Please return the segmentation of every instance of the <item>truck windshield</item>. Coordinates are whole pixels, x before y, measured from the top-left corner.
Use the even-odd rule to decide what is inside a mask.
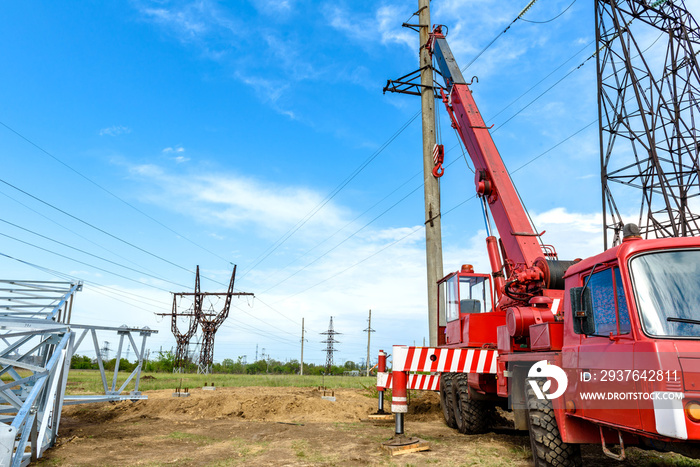
[[[700,337],[700,250],[679,250],[646,254],[633,258],[630,264],[633,286],[635,292],[638,309],[644,329],[648,335],[663,337],[667,336],[678,337]]]

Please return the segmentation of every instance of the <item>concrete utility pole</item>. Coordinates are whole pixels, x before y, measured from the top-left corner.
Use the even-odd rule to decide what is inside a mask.
[[[304,342],[305,338],[304,323],[304,318],[302,318],[302,324],[301,345],[301,360],[300,371],[300,375],[303,376],[303,366]]]
[[[376,331],[371,328],[371,308],[369,311],[368,323],[368,327],[365,331],[367,332],[368,336],[367,352],[366,369],[366,376],[370,377],[369,376],[370,370],[370,340],[371,332],[375,332]]]
[[[430,346],[437,346],[437,281],[443,277],[442,245],[441,238],[441,216],[439,182],[431,173],[434,166],[433,151],[436,142],[433,79],[432,59],[429,52],[424,46],[428,40],[431,29],[430,14],[430,0],[419,0],[419,23],[421,80],[422,88],[421,95],[422,117],[423,153],[425,211],[427,279],[428,295],[428,310]]]

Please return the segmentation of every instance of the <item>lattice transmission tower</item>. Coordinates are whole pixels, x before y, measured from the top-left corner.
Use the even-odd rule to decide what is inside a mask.
[[[329,330],[319,333],[328,337],[320,343],[327,343],[326,352],[326,372],[329,374],[333,365],[333,353],[338,350],[335,349],[333,344],[341,343],[335,339],[335,335],[343,334],[338,332],[333,329],[333,318],[331,315],[328,329]]]
[[[700,94],[700,77],[697,54],[700,50],[700,32],[696,21],[687,10],[683,0],[596,0],[597,65],[602,192],[605,248],[619,243],[623,224],[636,221],[644,238],[655,238],[699,235],[700,187],[698,156],[699,152],[697,122],[700,117],[698,102]]]
[[[234,292],[234,287],[236,271],[236,264],[234,266],[227,293],[197,292],[200,298],[199,302],[195,301],[198,305],[195,309],[200,327],[202,331],[202,339],[199,362],[199,371],[203,373],[210,373],[213,360],[214,343],[215,335],[218,330],[228,316],[233,296],[252,296],[255,294],[243,292]],[[224,304],[220,312],[215,312],[212,304],[206,313],[202,309],[203,297],[225,297]],[[199,283],[199,267],[197,267],[197,283]]]
[[[158,316],[171,316],[171,329],[177,343],[174,366],[174,372],[180,372],[191,359],[189,352],[191,340],[196,335],[198,327],[202,330],[201,346],[198,364],[199,372],[206,373],[210,372],[213,360],[214,338],[217,331],[228,316],[231,302],[233,296],[252,296],[252,293],[238,292],[233,292],[236,272],[235,264],[227,292],[201,292],[199,265],[197,265],[194,292],[183,292],[173,294],[173,306],[171,314],[158,314]],[[203,304],[206,297],[225,297],[223,308],[217,314],[212,304],[207,312],[203,312]],[[185,297],[192,297],[192,305],[184,312],[178,312],[178,303]],[[187,331],[181,332],[178,326],[178,319],[187,318],[188,322]]]
[[[173,301],[172,310],[170,314],[162,313],[157,316],[171,316],[171,329],[176,341],[176,348],[173,368],[174,372],[182,372],[186,365],[191,360],[189,353],[190,341],[197,331],[198,325],[198,318],[195,309],[201,309],[202,297],[200,293],[199,268],[197,265],[194,293],[173,293]],[[186,311],[178,312],[182,306],[182,302],[185,297],[192,297],[193,303]],[[177,323],[183,321],[187,323],[186,330],[182,331]]]

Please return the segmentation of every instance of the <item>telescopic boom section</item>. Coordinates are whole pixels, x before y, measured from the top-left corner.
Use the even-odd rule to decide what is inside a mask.
[[[454,58],[440,26],[436,26],[426,46],[436,61],[446,86],[440,91],[453,125],[458,132],[474,164],[476,192],[487,205],[500,236],[500,249],[504,257],[501,261],[497,240],[488,233],[487,246],[499,300],[503,293],[515,301],[526,302],[546,289],[556,289],[563,288],[562,274],[571,263],[556,261],[556,253],[552,247],[542,247],[538,239],[540,235],[534,231],[508,172],[478,109],[471,92]],[[499,306],[507,306],[504,301]]]
[[[487,199],[492,216],[501,238],[506,258],[517,264],[533,265],[536,259],[543,257],[543,252],[509,175],[481,115],[443,34],[439,25],[432,34],[432,53],[445,80],[447,94],[442,95],[453,123],[465,145],[475,167],[476,176],[475,180],[477,193]]]

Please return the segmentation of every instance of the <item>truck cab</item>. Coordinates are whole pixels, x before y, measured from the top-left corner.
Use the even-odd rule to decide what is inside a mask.
[[[625,427],[625,431],[650,434],[652,439],[673,443],[688,440],[700,440],[700,238],[670,238],[650,240],[631,239],[598,255],[580,262],[569,268],[566,274],[565,317],[561,364],[568,377],[568,387],[563,397],[554,404],[560,408],[557,418],[565,426],[574,427],[573,419],[590,421],[610,428]],[[582,432],[573,428],[561,430],[565,442],[587,442]]]

